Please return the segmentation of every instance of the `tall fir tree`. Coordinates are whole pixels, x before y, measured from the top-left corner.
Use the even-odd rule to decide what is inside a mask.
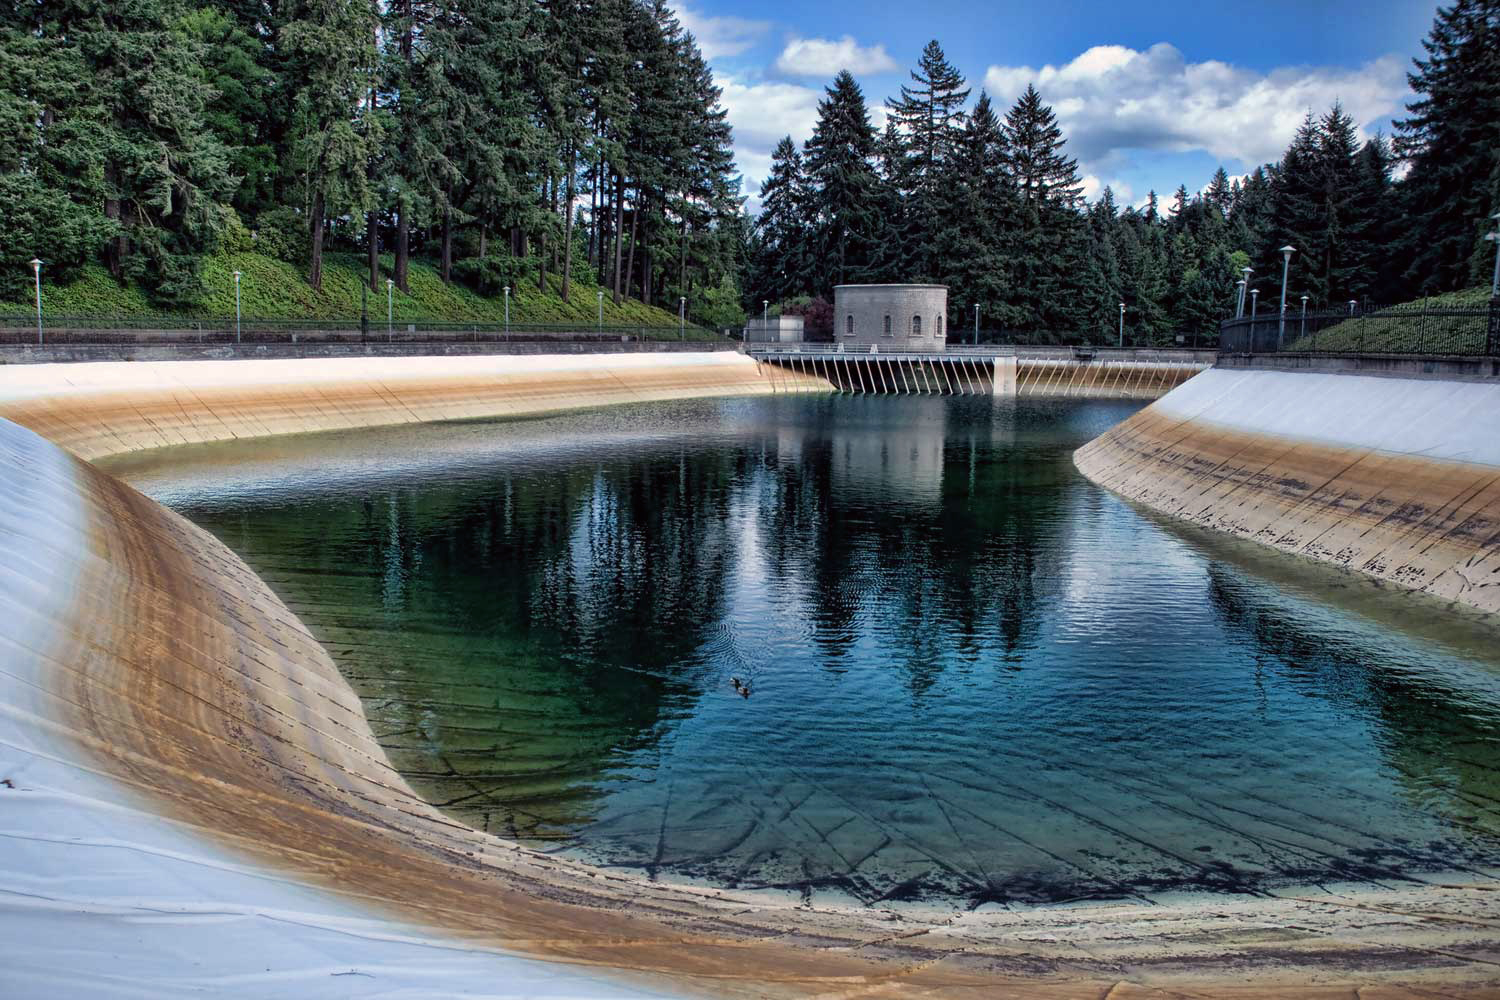
[[[1500,0],[1456,0],[1449,6],[1439,7],[1430,33],[1422,42],[1427,58],[1416,60],[1407,80],[1418,98],[1407,106],[1411,116],[1396,123],[1396,153],[1411,166],[1400,188],[1404,231],[1404,258],[1410,262],[1401,277],[1406,294],[1429,294],[1463,287],[1476,277],[1472,263],[1491,214],[1500,210],[1494,178],[1500,177]]]
[[[902,141],[902,156],[893,160],[894,175],[890,178],[907,202],[906,216],[910,224],[903,237],[911,280],[934,281],[945,269],[938,253],[940,231],[939,204],[942,191],[953,177],[953,169],[965,124],[964,105],[970,95],[961,74],[948,61],[939,43],[934,39],[924,47],[917,69],[911,72],[911,84],[902,84],[899,97],[887,102],[889,120]]]
[[[368,0],[298,0],[279,38],[285,60],[288,80],[295,81],[288,139],[289,165],[298,179],[308,234],[308,281],[316,289],[321,289],[324,242],[328,218],[364,212],[371,198],[367,166],[371,151],[371,132],[362,125],[369,68],[375,57],[372,28],[375,12]]]
[[[883,236],[877,205],[881,181],[874,170],[875,136],[862,91],[847,69],[837,75],[818,105],[818,119],[805,150],[805,164],[815,192],[811,203],[818,234],[816,244],[822,264],[818,282],[819,292],[830,293],[833,285],[866,280]]]

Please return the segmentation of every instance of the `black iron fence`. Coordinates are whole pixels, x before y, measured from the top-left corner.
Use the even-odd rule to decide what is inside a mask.
[[[589,324],[527,324],[495,322],[449,322],[422,320],[399,320],[388,324],[382,319],[362,323],[360,319],[310,320],[160,317],[144,318],[44,316],[40,331],[35,313],[27,315],[0,315],[0,344],[109,345],[354,343],[367,342],[430,343],[490,342],[495,343],[557,342],[723,341],[721,333],[693,324],[665,326]]]
[[[1500,299],[1484,307],[1440,308],[1412,305],[1307,312],[1288,311],[1284,318],[1277,314],[1229,319],[1220,324],[1219,351],[1240,354],[1290,352],[1352,354],[1392,354],[1442,356],[1500,356]]]
[[[1127,327],[1122,338],[1118,333],[1110,334],[1010,328],[983,328],[978,331],[951,326],[946,331],[945,343],[949,346],[1098,347],[1212,349],[1218,344],[1211,333],[1203,334],[1195,331],[1164,335],[1146,336],[1135,333]],[[909,344],[909,338],[897,335],[875,339],[880,350],[902,351]],[[758,346],[769,343],[774,345],[777,341],[766,341],[758,328],[747,328],[753,337],[746,342]],[[834,345],[832,334],[820,337],[807,335],[803,343]],[[746,331],[738,330],[733,336],[743,339]]]

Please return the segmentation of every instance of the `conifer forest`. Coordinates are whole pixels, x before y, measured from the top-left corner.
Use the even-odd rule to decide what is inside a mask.
[[[810,139],[779,142],[752,216],[737,169],[722,94],[699,47],[664,0],[138,0],[31,0],[0,5],[0,301],[25,301],[37,256],[50,282],[65,282],[89,265],[143,289],[161,307],[188,310],[203,297],[203,261],[229,247],[292,261],[317,289],[327,253],[358,254],[372,290],[406,286],[413,259],[431,262],[443,279],[491,296],[521,284],[648,303],[725,327],[770,305],[813,312],[839,282],[946,283],[955,332],[977,321],[984,329],[1110,335],[1125,303],[1135,335],[1157,340],[1210,331],[1232,310],[1244,266],[1268,303],[1280,289],[1281,245],[1298,247],[1292,294],[1316,308],[1348,301],[1387,303],[1485,284],[1494,251],[1482,238],[1500,202],[1500,0],[1458,0],[1440,9],[1408,72],[1413,98],[1391,134],[1368,137],[1336,101],[1310,111],[1280,159],[1232,179],[1224,169],[1126,207],[1106,188],[1090,203],[1047,95],[1031,86],[1006,108],[969,84],[933,40],[875,128],[869,99],[847,70],[828,83]]]

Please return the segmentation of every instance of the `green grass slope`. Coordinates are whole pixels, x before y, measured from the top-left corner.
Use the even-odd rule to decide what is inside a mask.
[[[241,271],[242,314],[245,318],[341,320],[359,317],[364,259],[353,255],[327,254],[322,289],[315,292],[297,266],[253,252],[211,256],[204,260],[205,297],[190,308],[167,310],[153,304],[138,287],[116,283],[104,268],[91,264],[78,279],[63,286],[42,282],[44,315],[56,317],[143,319],[162,317],[224,318],[235,315],[233,271]],[[505,319],[504,298],[486,298],[459,284],[443,284],[434,266],[413,260],[409,272],[410,294],[395,290],[392,304],[395,321],[496,322]],[[592,328],[597,320],[597,286],[575,282],[569,302],[561,299],[561,277],[550,274],[548,291],[539,291],[533,276],[512,292],[510,315],[512,325],[563,324]],[[603,325],[677,328],[677,314],[628,299],[616,307],[606,292],[603,304]],[[386,312],[385,290],[368,295],[372,326],[384,324]],[[0,315],[31,316],[35,304],[29,299],[17,302],[0,301]],[[393,261],[386,254],[382,268],[388,273]]]
[[[1455,316],[1442,314],[1450,310],[1484,310],[1489,304],[1490,288],[1482,287],[1443,294],[1350,318],[1291,342],[1286,349],[1292,351],[1463,354],[1483,353],[1488,329],[1487,315]],[[1287,321],[1289,332],[1295,328],[1296,314],[1289,311]]]

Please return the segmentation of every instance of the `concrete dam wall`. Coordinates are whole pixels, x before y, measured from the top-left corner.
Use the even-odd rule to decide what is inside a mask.
[[[1500,608],[1500,381],[1469,381],[1251,369],[1212,369],[1194,378],[1077,451],[1074,464],[1091,480],[1129,499],[1169,515],[1496,614]]]
[[[398,995],[813,997],[1350,997],[1359,983],[1383,985],[1360,996],[1418,996],[1393,982],[1440,982],[1444,996],[1489,987],[1488,956],[1500,902],[1465,885],[1417,884],[1367,892],[1346,906],[1333,896],[1287,896],[898,915],[881,907],[807,908],[781,896],[663,883],[550,855],[459,824],[417,796],[384,756],[356,696],[312,634],[252,570],[215,538],[83,459],[189,441],[558,409],[609,401],[769,391],[755,361],[734,357],[617,359],[589,370],[552,360],[490,359],[355,362],[49,366],[0,370],[0,677],[1,929],[7,996],[217,995],[256,996]]]
[[[413,423],[523,415],[581,407],[680,398],[830,389],[829,383],[810,373],[769,373],[765,366],[735,352],[584,355],[366,358],[28,365],[0,368],[0,417],[28,427],[85,459],[187,443]]]

